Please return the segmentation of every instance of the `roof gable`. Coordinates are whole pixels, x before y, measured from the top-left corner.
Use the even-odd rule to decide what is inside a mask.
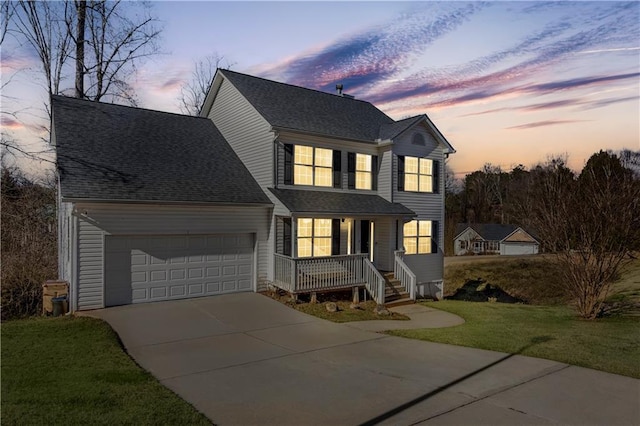
[[[457,152],[426,114],[416,116],[407,118],[382,127],[380,131],[380,140],[391,140],[396,139],[406,132],[418,125],[424,125],[433,136],[437,142],[444,146],[444,153],[450,154]]]
[[[61,196],[68,199],[150,202],[172,202],[270,204],[270,201],[212,122],[208,119],[58,96],[52,96],[53,118]]]

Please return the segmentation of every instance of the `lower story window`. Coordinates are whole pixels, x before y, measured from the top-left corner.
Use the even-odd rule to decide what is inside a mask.
[[[297,221],[297,257],[313,257],[330,256],[332,251],[332,219],[300,218]]]
[[[426,220],[414,220],[404,224],[403,233],[404,236],[403,243],[406,254],[427,254],[432,252],[432,221]]]

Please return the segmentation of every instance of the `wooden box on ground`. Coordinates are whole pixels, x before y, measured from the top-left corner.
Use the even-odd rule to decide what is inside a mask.
[[[68,284],[66,281],[48,280],[43,285],[43,315],[53,314],[53,305],[52,300],[54,297],[67,296],[68,298]],[[66,305],[63,310],[67,313],[68,309]]]

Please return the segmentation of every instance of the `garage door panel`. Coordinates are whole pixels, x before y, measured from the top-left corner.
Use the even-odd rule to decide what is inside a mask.
[[[253,271],[253,236],[248,235],[132,237],[110,236],[105,237],[105,306],[211,295],[239,291],[248,291],[252,289]]]

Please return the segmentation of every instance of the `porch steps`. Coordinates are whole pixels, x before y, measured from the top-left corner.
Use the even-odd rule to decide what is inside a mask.
[[[385,306],[389,307],[415,303],[410,298],[406,288],[402,285],[400,281],[395,278],[393,272],[382,273],[385,280]]]

